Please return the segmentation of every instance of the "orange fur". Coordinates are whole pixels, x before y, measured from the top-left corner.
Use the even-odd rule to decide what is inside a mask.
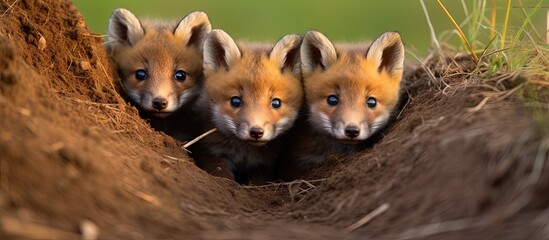
[[[229,36],[219,30],[213,30],[205,44],[205,74],[206,78],[205,89],[207,99],[202,101],[210,111],[212,126],[218,128],[218,132],[205,138],[203,143],[204,152],[196,157],[198,164],[208,171],[220,176],[230,176],[244,182],[251,181],[255,183],[269,179],[273,164],[277,160],[282,149],[282,139],[297,117],[303,97],[299,68],[299,45],[302,39],[296,35],[287,36],[281,40],[272,48],[266,45],[248,44],[236,45]],[[224,163],[224,167],[215,164],[215,168],[221,168],[225,171],[215,173],[214,169],[207,169],[210,163],[219,163],[219,159]],[[258,138],[251,134],[251,128],[258,128],[263,131],[262,136]],[[237,107],[231,105],[231,100],[234,96],[242,100],[241,106]],[[271,104],[274,99],[280,99],[281,103],[280,108],[274,108]]]
[[[274,131],[272,124],[278,123],[282,118],[287,117],[295,119],[302,100],[301,82],[289,71],[281,72],[277,65],[269,60],[266,49],[261,47],[250,48],[246,46],[240,46],[243,53],[241,59],[228,71],[206,72],[207,79],[206,88],[207,93],[214,105],[220,107],[220,112],[230,117],[235,122],[241,122],[256,123],[263,127],[268,127],[267,131]],[[239,108],[232,108],[229,101],[232,96],[242,96],[243,107]],[[282,107],[279,109],[273,109],[270,105],[272,98],[278,98],[282,100]]]
[[[379,73],[373,63],[367,61],[363,56],[357,55],[352,55],[345,52],[340,52],[340,56],[334,64],[324,71],[318,69],[312,74],[304,79],[305,90],[307,98],[307,105],[316,107],[317,111],[322,112],[334,121],[338,118],[345,119],[350,122],[359,122],[364,120],[372,125],[377,115],[387,115],[395,106],[398,100],[399,87],[400,83],[400,75],[396,74],[391,75],[385,70]],[[329,106],[326,102],[327,97],[332,94],[338,94],[340,103],[335,107]],[[367,96],[374,96],[377,100],[379,106],[374,109],[370,109],[366,107],[366,103]]]
[[[149,111],[155,111],[151,107],[147,107],[154,96],[164,96],[168,98],[173,95],[173,101],[178,101],[177,96],[182,95],[186,91],[195,89],[199,90],[203,78],[202,59],[201,54],[195,49],[186,47],[180,40],[171,33],[171,28],[166,27],[158,29],[150,28],[144,25],[146,33],[141,40],[133,46],[120,46],[113,51],[113,57],[118,66],[119,72],[126,90],[134,91],[140,96],[140,100],[136,101],[137,104]],[[147,69],[150,76],[146,81],[140,81],[135,78],[135,71],[139,69]],[[174,80],[174,70],[179,69],[184,70],[187,74],[187,79],[181,83]],[[144,96],[151,95],[150,99]]]
[[[182,140],[188,140],[197,134],[186,130],[194,128],[197,123],[189,119],[195,116],[196,108],[195,103],[203,86],[202,47],[205,37],[211,28],[207,15],[201,12],[193,12],[180,21],[167,22],[146,20],[141,22],[130,12],[124,9],[116,9],[111,18],[109,25],[109,39],[105,44],[111,55],[117,67],[127,99],[137,106],[142,116],[146,118],[151,118],[151,125],[155,128]],[[136,75],[137,71],[145,71],[146,79],[137,79]],[[182,72],[186,75],[183,80],[176,79],[176,72]],[[165,102],[163,106],[155,105],[156,100]]]
[[[285,170],[291,172],[289,179],[297,177],[307,168],[324,160],[327,153],[345,153],[358,150],[357,146],[377,133],[386,125],[399,100],[403,65],[404,51],[400,38],[397,33],[387,33],[378,38],[369,48],[366,44],[346,45],[334,45],[320,33],[311,31],[306,34],[301,50],[301,54],[304,88],[306,99],[304,114],[301,118],[292,136],[292,140],[287,158],[291,163]],[[331,105],[328,101],[329,96],[335,97],[337,102]],[[376,105],[370,106],[366,103],[372,98]]]

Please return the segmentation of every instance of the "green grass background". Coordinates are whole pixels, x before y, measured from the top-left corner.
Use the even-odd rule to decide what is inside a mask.
[[[127,8],[140,18],[171,19],[178,19],[195,10],[201,10],[207,12],[214,27],[223,29],[236,39],[259,41],[274,41],[289,33],[302,34],[310,29],[321,31],[333,41],[353,41],[372,40],[385,31],[399,31],[407,49],[421,56],[425,56],[431,44],[429,30],[425,16],[418,0],[398,0],[382,1],[348,0],[331,1],[319,0],[273,0],[269,1],[251,0],[235,0],[231,1],[217,0],[178,0],[72,0],[83,15],[90,30],[100,34],[106,34],[109,17],[115,8]],[[461,48],[457,35],[448,35],[448,31],[453,29],[451,23],[434,0],[425,0],[435,29],[438,36],[445,36],[450,43]],[[466,17],[460,0],[442,0],[457,22],[462,22]],[[533,18],[533,22],[540,33],[545,33],[545,22],[549,1],[545,0]],[[513,7],[510,17],[510,32],[519,28],[524,20],[521,10]],[[503,22],[507,0],[497,0],[499,31]],[[533,7],[539,0],[523,0],[524,5]],[[477,0],[465,0],[470,12]],[[482,26],[484,36],[488,38],[488,30]],[[518,1],[513,0],[512,6],[518,6]],[[488,1],[487,16],[489,16],[490,2]]]

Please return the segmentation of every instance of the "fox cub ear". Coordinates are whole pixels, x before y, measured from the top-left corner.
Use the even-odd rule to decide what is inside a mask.
[[[311,74],[318,67],[325,69],[329,67],[337,58],[337,54],[335,49],[333,45],[328,38],[325,37],[322,33],[315,31],[308,31],[305,35],[300,49],[301,55],[301,61],[303,74],[306,75]]]
[[[221,68],[225,68],[227,70],[239,59],[241,58],[241,53],[238,47],[232,38],[226,33],[222,30],[218,29],[213,29],[208,35],[204,43],[204,63],[203,61],[204,70],[216,71]]]
[[[278,65],[282,72],[286,70],[290,70],[293,74],[297,76],[301,76],[300,48],[302,41],[302,37],[298,35],[294,34],[288,34],[278,41],[275,45],[271,51],[269,55],[270,59]]]
[[[366,55],[367,60],[372,62],[378,67],[378,71],[381,72],[384,70],[393,75],[402,75],[403,71],[404,57],[404,48],[400,36],[397,32],[386,32],[374,41],[370,47]]]
[[[144,30],[141,25],[138,19],[128,10],[121,8],[114,10],[114,11],[109,21],[108,30],[108,41],[113,42],[117,41],[124,44],[133,45],[144,35]]]
[[[178,24],[174,30],[174,35],[178,38],[182,39],[184,44],[189,46],[194,45],[202,52],[203,44],[208,34],[211,30],[211,24],[206,13],[200,11],[196,11],[191,13],[182,19]]]

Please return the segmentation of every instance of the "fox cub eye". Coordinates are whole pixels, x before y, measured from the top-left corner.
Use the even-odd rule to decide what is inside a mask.
[[[373,108],[372,109],[376,107],[377,103],[376,99],[372,97],[369,97],[366,102],[366,104],[369,108]]]
[[[230,101],[231,106],[235,108],[239,108],[242,104],[242,102],[241,98],[235,96],[231,98]]]
[[[175,79],[180,82],[183,82],[186,78],[186,72],[182,70],[177,70],[175,73]]]
[[[334,95],[330,95],[329,97],[328,95],[327,101],[328,105],[333,106],[337,105],[338,103],[338,97]]]
[[[148,74],[147,74],[146,70],[142,69],[140,69],[135,72],[135,78],[140,81],[142,81],[146,79]]]
[[[272,108],[276,109],[280,108],[282,103],[280,99],[276,98],[274,98],[271,102],[271,104]]]

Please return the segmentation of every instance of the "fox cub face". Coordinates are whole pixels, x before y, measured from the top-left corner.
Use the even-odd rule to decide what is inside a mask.
[[[396,105],[399,97],[400,84],[403,72],[404,49],[399,34],[394,32],[387,32],[382,35],[368,48],[357,46],[337,49],[321,32],[309,31],[305,35],[301,49],[301,56],[305,93],[309,114],[309,121],[318,131],[328,134],[345,143],[356,143],[361,140],[365,140],[386,124],[393,109]]]
[[[221,30],[212,30],[205,42],[204,48],[204,70],[206,78],[206,90],[211,102],[212,119],[216,127],[221,131],[256,146],[260,146],[275,138],[292,126],[297,116],[302,100],[302,94],[301,75],[299,57],[299,49],[302,39],[297,35],[287,35],[280,40],[270,49],[263,46],[238,46],[229,35]]]
[[[211,29],[210,23],[207,16],[204,12],[193,12],[178,22],[172,24],[159,22],[141,22],[129,11],[125,9],[116,9],[110,19],[108,29],[108,41],[106,45],[118,67],[119,73],[126,93],[132,102],[142,110],[154,116],[166,116],[197,97],[203,81],[202,50],[204,40]]]

